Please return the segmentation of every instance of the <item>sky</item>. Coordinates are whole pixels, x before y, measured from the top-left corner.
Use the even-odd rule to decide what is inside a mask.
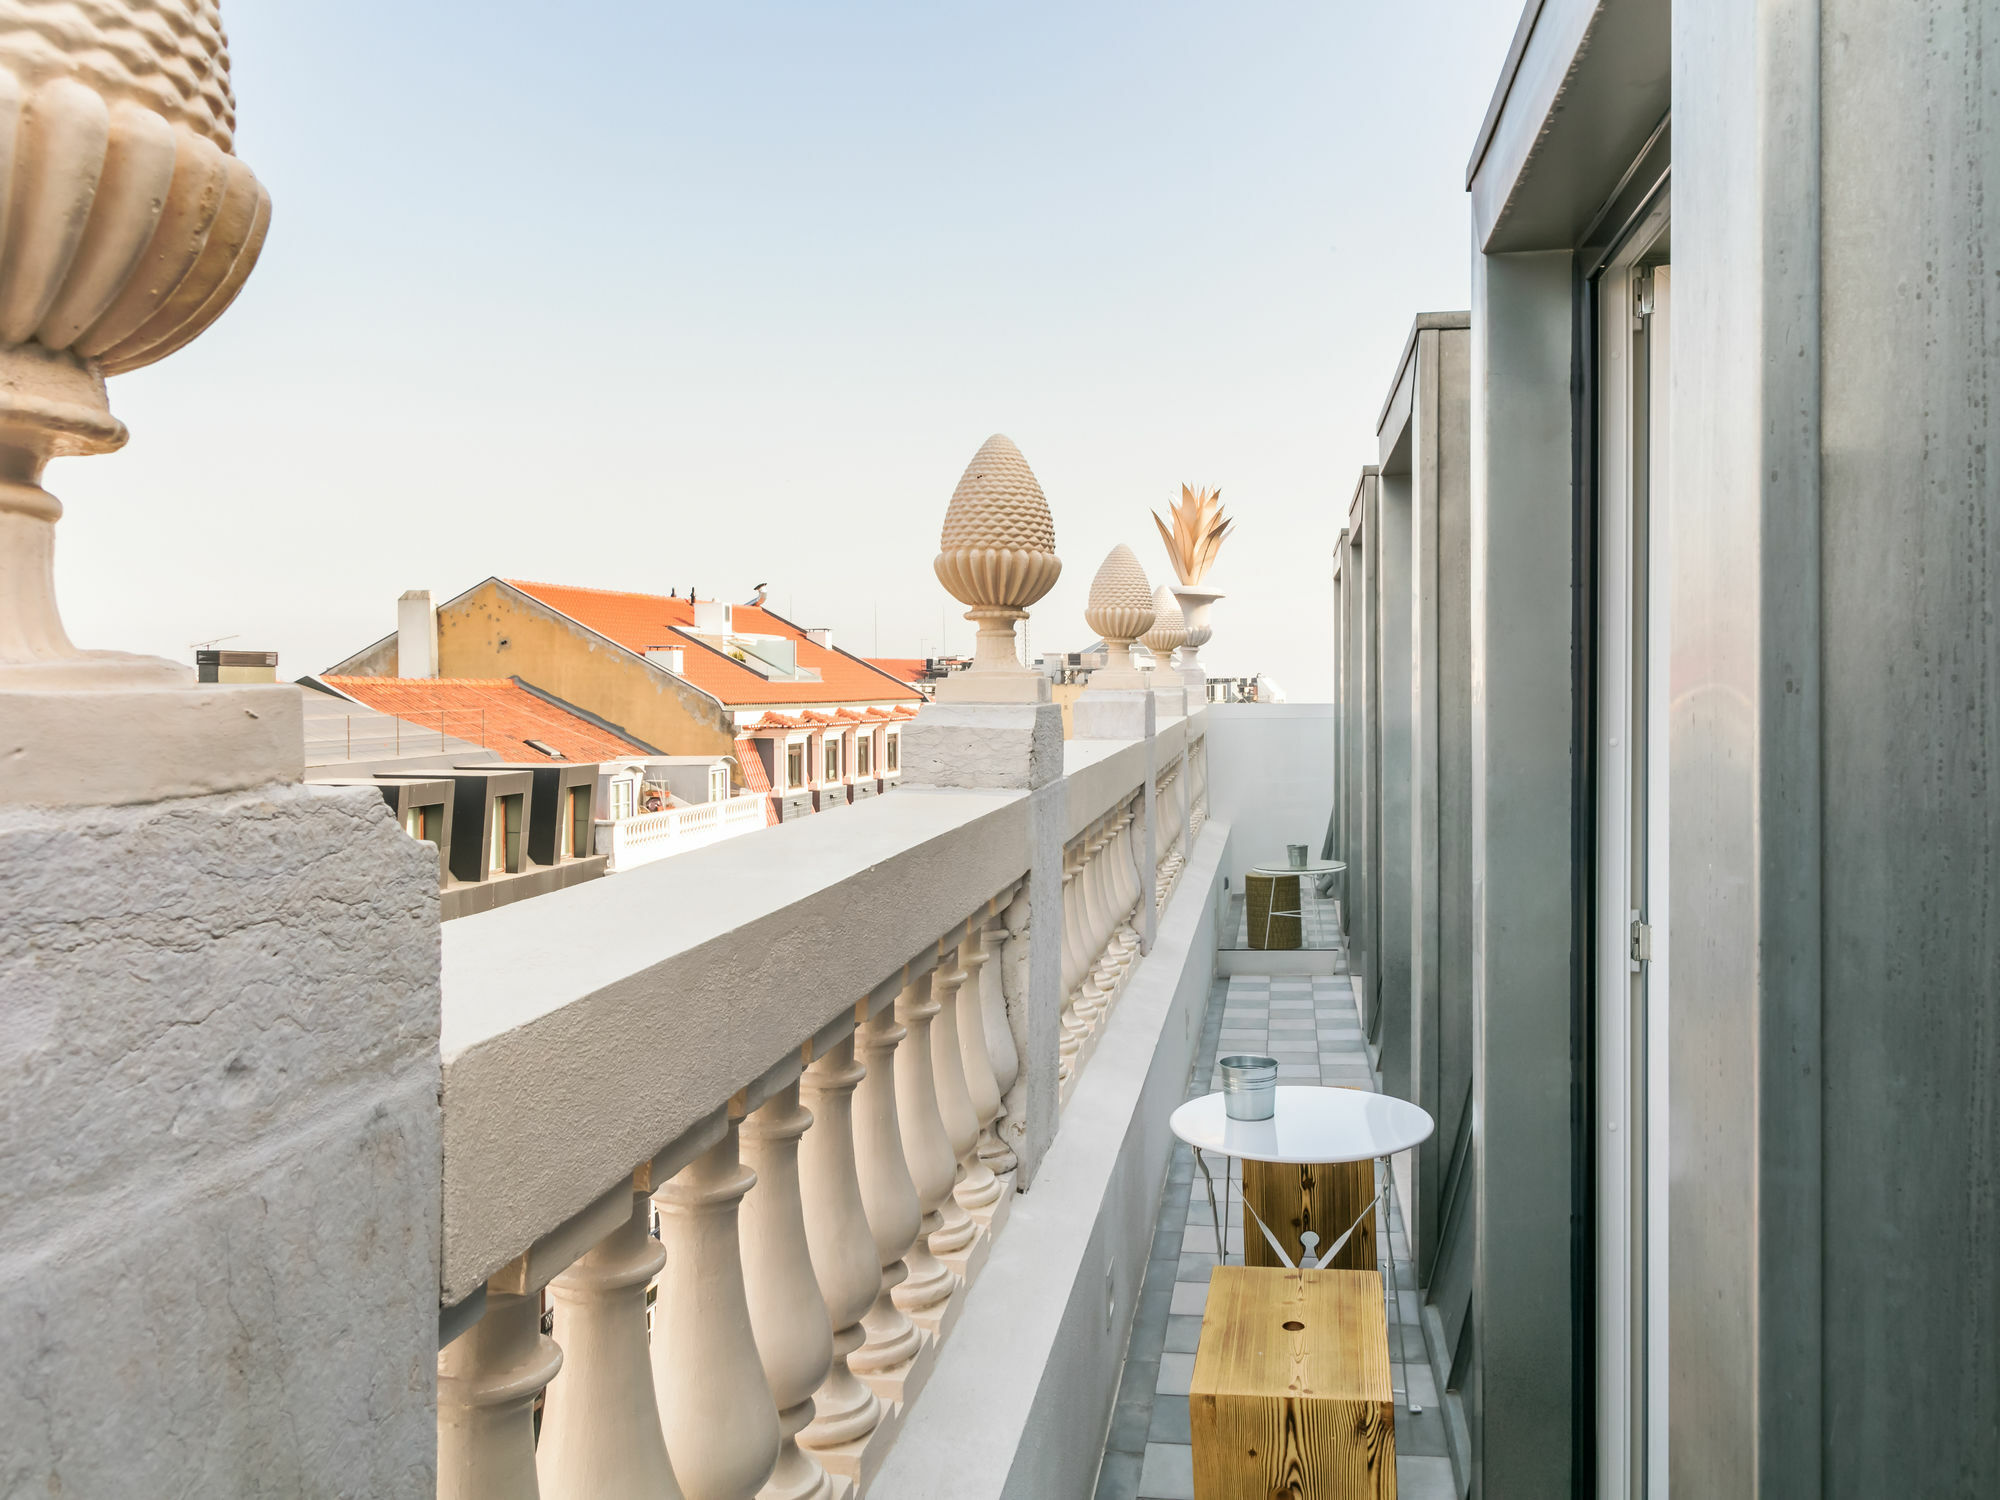
[[[1030,621],[1035,651],[1081,648],[1088,582],[1112,545],[1130,544],[1154,584],[1172,577],[1153,521],[1186,483],[1217,486],[1238,527],[1216,563],[1211,675],[1270,674],[1296,702],[1330,698],[1331,555],[1414,314],[1467,305],[1470,243],[1463,170],[1518,15],[1515,0],[1314,0],[691,4],[673,0],[553,8],[501,0],[226,0],[242,156],[274,195],[273,225],[258,268],[230,312],[188,349],[110,384],[132,440],[118,455],[55,461],[45,481],[67,506],[56,546],[59,601],[76,642],[190,660],[196,642],[279,651],[282,677],[318,671],[393,630],[396,596],[417,587],[447,598],[489,575],[737,600],[767,582],[773,608],[866,656],[969,652],[973,630],[931,572],[943,513],[966,462],[993,431],[1014,438],[1048,494],[1064,573]]]

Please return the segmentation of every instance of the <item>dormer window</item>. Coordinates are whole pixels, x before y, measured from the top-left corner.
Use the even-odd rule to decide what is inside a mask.
[[[824,781],[829,784],[839,782],[842,778],[841,738],[829,735],[824,742]]]

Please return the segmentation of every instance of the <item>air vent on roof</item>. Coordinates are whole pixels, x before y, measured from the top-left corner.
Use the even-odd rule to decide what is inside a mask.
[[[524,741],[528,746],[550,758],[558,760],[565,759],[564,754],[552,746],[541,740],[532,738]]]

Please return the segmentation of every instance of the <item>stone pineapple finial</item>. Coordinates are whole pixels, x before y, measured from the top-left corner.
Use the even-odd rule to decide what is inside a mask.
[[[11,0],[0,20],[0,236],[0,722],[9,724],[13,758],[0,786],[0,802],[140,801],[298,776],[297,693],[196,687],[185,664],[118,652],[78,650],[66,635],[56,603],[51,564],[60,505],[40,482],[49,458],[114,451],[128,436],[109,408],[104,377],[152,364],[196,338],[230,306],[257,261],[270,219],[270,195],[233,152],[235,109],[218,0]],[[144,772],[108,782],[97,769],[107,758],[141,763]]]
[[[16,0],[10,24],[0,25],[0,180],[13,183],[12,209],[0,227],[0,461],[0,578],[0,687],[51,689],[180,684],[190,676],[179,664],[109,652],[80,652],[69,642],[57,612],[49,563],[59,505],[39,484],[43,466],[53,456],[107,452],[122,446],[128,433],[109,410],[103,378],[161,360],[201,333],[232,302],[258,258],[270,217],[269,194],[231,151],[235,118],[226,40],[215,0],[127,0],[82,6],[64,0]]]
[[[1138,560],[1129,547],[1119,543],[1109,553],[1092,581],[1085,612],[1086,623],[1106,640],[1107,665],[1092,674],[1091,686],[1107,689],[1144,687],[1144,676],[1133,665],[1130,655],[1131,643],[1153,627],[1156,618],[1153,596]]]
[[[1155,623],[1140,639],[1156,657],[1158,669],[1170,668],[1174,651],[1186,643],[1188,636],[1187,625],[1179,602],[1169,585],[1162,584],[1154,592]]]
[[[1015,647],[1014,625],[1055,583],[1061,571],[1050,511],[1041,487],[1018,448],[1004,435],[994,434],[980,447],[959,482],[946,513],[934,569],[943,586],[968,607],[966,618],[978,627],[973,668],[939,683],[937,698],[948,701],[1047,701],[1047,678],[1021,663]]]

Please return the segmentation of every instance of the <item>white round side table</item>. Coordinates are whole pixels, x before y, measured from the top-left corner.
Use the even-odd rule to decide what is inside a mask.
[[[1186,1101],[1170,1116],[1171,1133],[1191,1146],[1206,1181],[1220,1262],[1226,1264],[1227,1222],[1216,1206],[1213,1183],[1203,1151],[1215,1151],[1225,1157],[1225,1200],[1230,1159],[1286,1164],[1309,1164],[1383,1160],[1386,1182],[1383,1190],[1393,1211],[1396,1205],[1393,1165],[1384,1159],[1427,1141],[1436,1127],[1432,1117],[1419,1106],[1383,1093],[1338,1087],[1278,1085],[1273,1117],[1259,1122],[1229,1118],[1221,1092]],[[1410,1393],[1407,1320],[1403,1318],[1393,1242],[1385,1227],[1382,1240],[1388,1289],[1396,1297],[1405,1405],[1413,1415],[1421,1411]],[[1249,1238],[1247,1198],[1244,1240]]]

